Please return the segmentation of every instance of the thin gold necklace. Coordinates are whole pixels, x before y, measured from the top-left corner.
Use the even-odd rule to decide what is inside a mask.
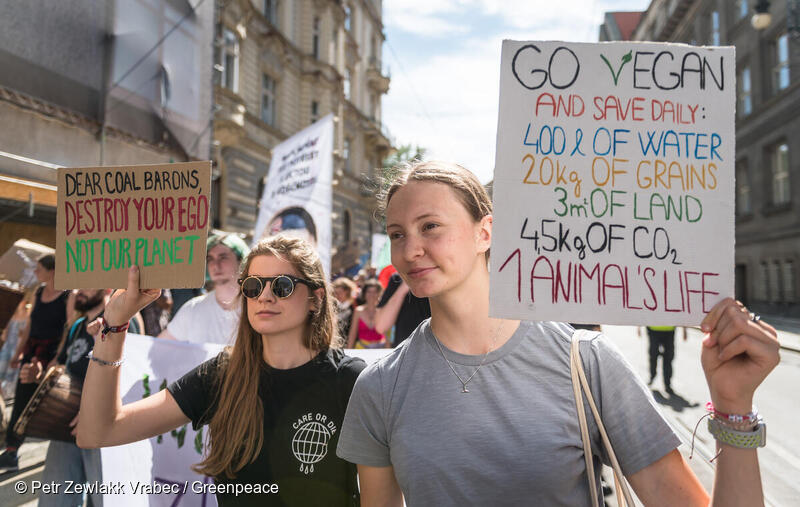
[[[490,347],[484,355],[480,363],[473,373],[465,380],[458,374],[450,360],[446,357],[441,344],[431,328],[431,332],[443,358],[447,363],[451,370],[462,385],[462,393],[467,393],[471,392],[467,389],[467,385],[482,367],[488,356],[494,348],[498,337],[502,328],[502,323],[501,323],[495,333]]]

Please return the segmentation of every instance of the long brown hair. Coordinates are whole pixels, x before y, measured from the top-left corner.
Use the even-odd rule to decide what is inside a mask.
[[[196,472],[217,478],[234,478],[236,473],[246,465],[255,461],[261,450],[264,441],[263,424],[263,405],[259,393],[259,381],[263,367],[263,347],[261,335],[252,328],[247,313],[247,298],[242,298],[241,311],[237,335],[233,347],[227,347],[220,355],[217,371],[207,373],[216,376],[220,386],[212,406],[216,405],[216,409],[209,423],[209,429],[206,436],[209,452],[202,462],[191,467]],[[252,249],[242,263],[241,276],[247,276],[252,261],[256,256],[271,255],[292,264],[301,277],[325,289],[321,299],[317,301],[317,308],[309,316],[307,332],[303,339],[304,346],[315,352],[338,346],[333,298],[322,267],[319,256],[312,246],[304,240],[282,236],[275,236],[261,241]]]

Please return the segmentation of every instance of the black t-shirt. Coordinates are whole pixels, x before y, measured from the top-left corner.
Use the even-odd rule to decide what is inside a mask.
[[[418,298],[409,291],[405,298],[399,311],[395,325],[395,330],[394,345],[395,347],[408,337],[417,327],[421,322],[431,316],[429,303],[427,298]],[[391,276],[386,288],[378,305],[379,308],[386,304],[402,283],[401,277],[396,273]]]
[[[263,363],[258,391],[264,407],[264,440],[261,451],[254,462],[239,470],[235,479],[219,479],[217,484],[277,484],[278,494],[245,495],[217,494],[218,505],[356,506],[356,466],[337,457],[335,452],[348,400],[356,379],[366,365],[362,359],[346,357],[340,350],[330,349],[322,352],[306,364],[287,370],[274,369]],[[220,379],[219,365],[224,353],[200,365],[167,387],[185,415],[190,418],[195,430],[209,422],[216,408],[213,404]]]
[[[95,342],[94,337],[85,330],[89,321],[86,317],[82,317],[75,321],[68,332],[67,341],[57,359],[59,364],[64,364],[68,373],[74,378],[84,381],[90,360],[87,353],[93,349]],[[129,323],[129,331],[134,332],[135,320],[132,319]],[[104,312],[100,312],[93,320],[102,316]]]

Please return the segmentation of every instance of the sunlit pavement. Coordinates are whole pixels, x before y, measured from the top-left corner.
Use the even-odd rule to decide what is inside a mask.
[[[800,497],[800,434],[797,430],[800,416],[800,353],[786,348],[781,351],[781,362],[757,391],[755,403],[768,426],[767,446],[759,451],[761,471],[767,505],[797,505]],[[664,392],[660,360],[657,377],[651,388],[654,397],[684,443],[680,449],[688,460],[692,433],[697,423],[705,413],[705,404],[709,399],[708,390],[700,363],[702,332],[690,328],[687,342],[682,341],[680,330],[676,334],[676,349],[671,383],[676,395],[671,396]],[[636,328],[627,326],[603,326],[603,330],[621,350],[645,383],[649,379],[648,342],[644,329],[641,338],[637,337]],[[708,462],[715,454],[715,444],[702,423],[695,438],[695,452],[690,465],[706,488],[710,490],[713,480],[713,465]],[[793,348],[800,343],[800,335],[779,330],[779,340]]]

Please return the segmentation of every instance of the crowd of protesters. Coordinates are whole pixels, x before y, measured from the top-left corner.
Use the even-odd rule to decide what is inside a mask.
[[[326,279],[318,252],[304,240],[280,236],[262,239],[252,250],[236,235],[213,235],[207,240],[207,292],[186,300],[187,292],[140,289],[138,267],[129,268],[126,290],[94,289],[61,292],[54,287],[55,259],[50,255],[39,258],[35,273],[41,285],[21,301],[4,336],[6,344],[0,356],[0,380],[14,384],[14,404],[0,461],[0,473],[18,468],[18,450],[25,438],[13,429],[48,366],[61,365],[83,384],[79,415],[70,423],[77,442],[51,443],[42,478],[52,482],[101,480],[100,449],[154,437],[191,422],[195,429],[208,424],[208,451],[193,470],[214,478],[218,486],[273,481],[281,486],[282,499],[243,498],[217,493],[218,504],[356,505],[389,505],[468,504],[494,504],[500,491],[505,503],[583,505],[599,491],[599,462],[609,458],[585,449],[601,449],[599,434],[575,423],[575,390],[566,366],[573,352],[589,373],[590,388],[607,408],[595,423],[606,421],[625,475],[644,504],[715,505],[757,505],[763,499],[756,448],[765,445],[765,423],[751,407],[754,390],[778,363],[776,330],[731,298],[719,301],[700,325],[706,334],[701,359],[714,405],[709,428],[721,447],[711,499],[676,449],[679,442],[641,381],[602,333],[576,339],[569,324],[490,319],[488,257],[493,221],[488,195],[472,172],[452,163],[424,162],[405,169],[392,183],[383,200],[396,272],[381,284],[375,269],[365,269],[353,278]],[[156,394],[124,404],[118,387],[126,332],[168,339],[229,346]],[[295,468],[296,445],[315,443],[313,434],[293,435],[297,408],[305,415],[331,413],[325,444],[336,451],[323,463]],[[398,348],[371,365],[346,355],[341,348]],[[41,496],[40,506],[61,500],[55,496]],[[529,456],[551,456],[546,464]]]

